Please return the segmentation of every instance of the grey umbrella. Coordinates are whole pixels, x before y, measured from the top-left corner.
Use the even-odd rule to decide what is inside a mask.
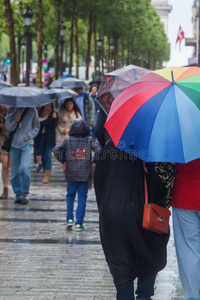
[[[88,87],[87,83],[83,80],[82,80],[75,78],[60,78],[52,82],[50,86],[48,87],[55,88],[64,88],[62,87],[71,88],[77,88],[81,87],[81,88],[85,87],[88,88]]]
[[[12,106],[17,107],[39,107],[51,102],[52,101],[49,96],[48,96],[44,94],[44,90],[38,88],[32,87],[11,87],[9,88],[3,88],[0,92],[0,105]]]
[[[0,80],[0,89],[7,88],[8,87],[12,87],[12,85],[2,80]]]
[[[50,99],[55,100],[65,99],[70,98],[77,97],[78,95],[77,93],[73,91],[68,89],[69,90],[65,89],[58,89],[60,88],[56,89],[52,88],[53,89],[49,89],[44,92],[44,94],[50,97]]]

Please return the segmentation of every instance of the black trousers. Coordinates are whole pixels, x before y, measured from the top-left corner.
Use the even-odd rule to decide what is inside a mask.
[[[139,276],[138,279],[136,293],[137,296],[136,297],[137,300],[151,300],[151,296],[155,295],[154,294],[154,283],[155,285],[156,274],[152,274],[152,275]],[[117,289],[117,295],[116,299],[119,300],[133,300],[135,299],[134,294],[134,288],[133,283],[130,283],[129,285],[124,288],[120,289]]]

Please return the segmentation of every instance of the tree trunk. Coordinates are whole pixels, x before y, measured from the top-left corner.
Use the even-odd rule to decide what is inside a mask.
[[[57,17],[56,34],[56,42],[54,52],[54,80],[58,79],[59,65],[59,45],[60,29],[60,22],[61,10],[60,8],[61,0],[58,0],[56,1],[57,5]]]
[[[18,52],[17,59],[17,78],[19,84],[20,82],[20,66],[21,58],[20,60],[21,56],[21,45],[22,37],[18,35],[17,44],[17,54]]]
[[[108,34],[108,38],[107,41],[108,45],[107,50],[108,48],[107,53],[107,72],[110,72],[111,68],[110,60],[113,58],[110,56],[110,34]]]
[[[130,59],[132,65],[133,63],[133,43],[131,43],[131,52]]]
[[[97,67],[98,63],[97,54],[97,48],[96,33],[96,23],[94,18],[93,23],[93,32],[94,48],[94,78],[97,77]]]
[[[17,72],[17,64],[16,53],[15,44],[14,27],[13,12],[11,7],[10,0],[4,0],[5,12],[5,18],[9,36],[10,46],[10,56],[11,62],[10,77],[10,81],[12,85],[17,86],[18,81]]]
[[[90,49],[91,43],[92,27],[92,14],[90,11],[89,16],[88,24],[87,37],[87,44],[86,61],[86,70],[85,79],[88,80],[89,80],[89,73],[90,57]]]
[[[114,70],[118,69],[119,68],[118,53],[118,37],[116,36],[114,36]]]
[[[119,67],[124,67],[124,42],[122,38],[121,45],[121,54],[122,52],[121,57],[121,66]]]
[[[37,24],[38,22],[37,40],[37,72],[36,83],[37,87],[42,88],[42,65],[43,63],[42,58],[43,50],[42,52],[43,46],[43,42],[44,38],[43,33],[43,12],[43,4],[42,0],[38,0],[38,17]]]
[[[129,50],[130,46],[130,44],[128,41],[127,53],[127,57],[126,64],[129,65],[130,63],[130,48]]]
[[[78,12],[76,7],[75,12],[75,20],[74,18],[75,26],[75,38],[76,54],[76,77],[79,78],[79,48],[78,33]]]
[[[105,75],[104,74],[104,40],[105,30],[105,26],[103,26],[103,31],[102,40],[102,44],[101,55],[102,67],[101,76]]]
[[[70,35],[69,48],[69,74],[71,74],[72,73],[73,59],[74,43],[73,45],[74,33],[74,22],[75,14],[76,4],[76,0],[73,0],[72,6],[71,21]]]

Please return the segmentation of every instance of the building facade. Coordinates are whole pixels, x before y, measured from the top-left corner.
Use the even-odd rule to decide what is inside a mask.
[[[164,26],[165,32],[167,37],[168,35],[168,15],[171,11],[172,10],[172,6],[168,4],[168,0],[152,0],[151,2],[152,4],[156,9],[157,14],[160,16],[160,19]]]
[[[192,20],[191,20],[193,27],[193,36],[191,37],[186,37],[185,40],[185,45],[188,46],[193,46],[194,48],[193,57],[190,58],[188,62],[188,64],[194,64],[198,63],[199,50],[199,45],[196,44],[200,41],[197,41],[197,31],[199,35],[198,23],[200,23],[199,19],[197,19],[198,11],[199,10],[197,4],[198,6],[198,1],[196,0],[194,0],[192,8]]]

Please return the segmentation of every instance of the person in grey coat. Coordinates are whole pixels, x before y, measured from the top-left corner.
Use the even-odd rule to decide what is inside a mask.
[[[17,129],[13,137],[11,147],[10,153],[11,165],[11,184],[14,192],[16,196],[15,203],[22,204],[27,204],[28,200],[27,196],[29,192],[30,184],[30,172],[31,152],[33,143],[33,139],[37,134],[39,130],[40,124],[36,108],[18,108],[10,107],[7,114],[6,119],[5,126],[8,131],[14,131],[17,126]],[[25,115],[21,118],[24,111],[25,111]]]
[[[88,183],[91,178],[92,170],[92,150],[97,154],[101,151],[101,147],[90,135],[89,137],[90,129],[83,119],[75,119],[72,123],[71,128],[67,137],[61,142],[56,145],[53,150],[55,156],[58,161],[62,163],[66,162],[67,193],[66,197],[67,203],[67,229],[72,229],[74,221],[73,209],[76,192],[78,192],[78,206],[76,212],[76,219],[75,226],[77,231],[80,231],[84,229],[83,224],[85,214],[87,194],[88,192]]]

